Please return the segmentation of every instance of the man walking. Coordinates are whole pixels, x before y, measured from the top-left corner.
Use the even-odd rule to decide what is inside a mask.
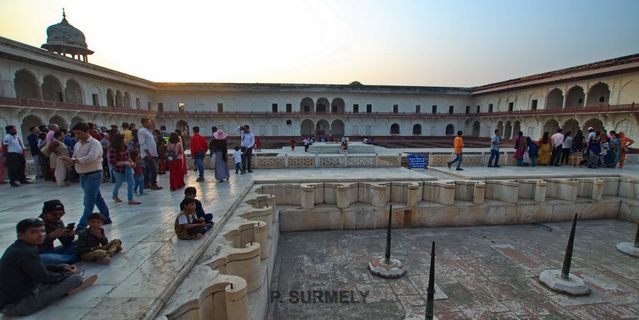
[[[499,148],[501,141],[500,133],[499,129],[495,129],[494,134],[491,138],[491,147],[490,152],[491,152],[488,164],[488,167],[500,167],[499,163],[499,159],[500,155]],[[494,159],[494,163],[493,165],[493,161]]]
[[[30,184],[25,175],[25,167],[26,161],[24,155],[24,147],[21,140],[17,135],[17,130],[15,126],[11,125],[5,127],[6,135],[3,142],[6,153],[6,161],[11,187],[20,187],[19,181],[22,184]]]
[[[157,185],[157,169],[156,162],[158,155],[157,143],[153,133],[153,127],[154,125],[152,120],[148,118],[142,118],[141,121],[143,128],[138,130],[138,139],[140,147],[140,155],[142,156],[144,164],[144,173],[145,189],[158,190],[163,188]]]
[[[251,167],[252,151],[255,144],[255,139],[253,134],[250,130],[249,124],[242,127],[240,127],[241,133],[241,147],[245,147],[245,151],[242,156],[242,173],[248,172],[252,172]]]
[[[204,158],[208,148],[206,140],[200,133],[200,128],[196,125],[193,129],[194,135],[191,137],[190,142],[191,157],[194,159],[199,175],[196,181],[200,182],[204,181]]]
[[[83,202],[84,206],[83,214],[77,226],[78,231],[86,229],[89,215],[93,212],[94,207],[97,206],[98,210],[106,219],[104,224],[110,224],[111,220],[109,214],[109,210],[100,192],[100,187],[102,176],[103,149],[101,144],[90,135],[88,125],[83,122],[78,122],[73,126],[72,130],[77,140],[72,157],[62,157],[63,160],[74,164],[76,172],[79,174],[81,186],[84,192]]]
[[[563,146],[564,136],[562,133],[563,129],[559,128],[556,133],[551,136],[552,149],[550,165],[559,166],[561,165],[561,158],[562,150]]]
[[[34,126],[29,129],[31,133],[27,137],[28,142],[33,161],[33,166],[35,171],[36,179],[42,179],[43,175],[41,171],[40,156],[40,150],[38,147],[38,138],[40,131],[37,126]]]
[[[456,158],[452,161],[448,162],[448,167],[450,170],[452,164],[456,162],[457,162],[457,166],[456,170],[459,171],[464,170],[461,168],[462,158],[462,150],[464,146],[463,141],[462,135],[462,131],[457,131],[457,135],[454,139],[454,151],[456,155]]]

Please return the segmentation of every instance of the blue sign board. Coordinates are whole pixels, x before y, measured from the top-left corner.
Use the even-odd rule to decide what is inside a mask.
[[[423,155],[412,154],[408,154],[408,167],[409,169],[416,168],[427,168],[428,164],[428,158]]]

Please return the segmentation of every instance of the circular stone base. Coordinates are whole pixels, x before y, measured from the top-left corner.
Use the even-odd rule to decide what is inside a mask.
[[[569,280],[566,280],[561,277],[561,270],[547,270],[540,273],[539,281],[544,284],[552,290],[574,296],[579,296],[586,295],[590,293],[590,289],[583,280],[575,275],[571,274],[569,276]]]
[[[634,257],[639,257],[639,248],[634,246],[634,243],[628,242],[617,243],[616,247],[618,250],[624,253]]]
[[[402,267],[401,262],[397,259],[390,259],[390,263],[387,264],[384,257],[376,257],[371,260],[368,265],[370,271],[374,275],[384,278],[399,278],[403,276],[406,272]]]

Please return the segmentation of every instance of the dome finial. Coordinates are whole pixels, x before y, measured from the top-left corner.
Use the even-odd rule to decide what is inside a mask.
[[[63,10],[63,19],[66,19],[66,15],[64,7]]]

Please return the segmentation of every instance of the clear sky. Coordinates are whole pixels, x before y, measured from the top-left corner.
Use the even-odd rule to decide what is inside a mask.
[[[93,63],[154,81],[189,82],[331,83],[344,84],[357,80],[365,84],[456,86],[475,86],[631,54],[639,53],[639,0],[515,0],[419,1],[391,0],[369,1],[341,0],[254,0],[193,1],[125,0],[96,1],[80,0],[0,0],[0,35],[15,40],[38,47],[46,41],[46,27],[60,21],[62,8],[66,9],[68,22],[84,32],[90,49],[97,52],[88,59]]]

